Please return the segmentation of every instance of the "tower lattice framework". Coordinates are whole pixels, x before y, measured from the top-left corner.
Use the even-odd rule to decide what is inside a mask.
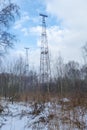
[[[46,28],[46,24],[45,19],[49,16],[41,14],[40,15],[42,18],[42,26],[41,41],[41,45],[40,60],[40,82],[43,84],[48,84],[50,80],[50,72],[51,74],[50,70],[50,66],[49,53],[48,44],[47,37]]]

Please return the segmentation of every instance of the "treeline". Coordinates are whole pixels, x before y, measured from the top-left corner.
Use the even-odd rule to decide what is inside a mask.
[[[26,96],[30,94],[31,93],[36,94],[36,92],[43,93],[47,93],[48,91],[48,86],[49,88],[49,93],[52,94],[58,94],[62,95],[69,94],[85,93],[87,92],[87,65],[80,66],[78,62],[73,61],[69,61],[67,64],[64,63],[60,55],[55,61],[55,63],[52,68],[51,71],[51,78],[48,85],[46,85],[42,87],[40,83],[39,72],[38,74],[35,70],[31,70],[28,72],[26,72],[26,66],[24,60],[21,58],[17,59],[14,63],[10,63],[9,65],[4,68],[3,65],[0,69],[0,95],[10,99],[11,98],[17,98],[21,95],[26,95]]]
[[[78,62],[72,61],[70,61],[66,64],[63,63],[59,57],[58,65],[57,63],[56,66],[56,73],[53,78],[53,80],[55,88],[54,87],[55,91],[56,92],[60,92],[61,94],[70,93],[70,94],[73,93],[71,94],[77,93],[81,93],[85,92],[83,93],[87,92],[87,65],[80,66]]]
[[[32,91],[36,90],[38,86],[38,76],[36,72],[33,70],[28,71],[30,72],[26,72],[26,66],[24,61],[21,57],[15,61],[13,62],[15,63],[10,63],[9,65],[4,68],[3,69],[3,65],[1,68],[0,77],[0,95],[6,97],[4,98],[9,97],[9,98],[14,97],[20,95],[25,94]]]

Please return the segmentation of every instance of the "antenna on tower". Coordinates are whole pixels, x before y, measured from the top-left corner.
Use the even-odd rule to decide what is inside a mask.
[[[42,86],[47,86],[48,92],[49,90],[49,84],[51,72],[50,70],[50,66],[49,53],[48,44],[46,30],[46,25],[45,18],[46,18],[49,16],[42,14],[39,15],[42,17],[42,27],[41,40],[41,44],[40,59],[40,82]]]

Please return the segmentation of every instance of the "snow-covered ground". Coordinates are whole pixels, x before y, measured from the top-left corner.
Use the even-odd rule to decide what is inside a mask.
[[[2,100],[1,102],[0,100],[0,105],[1,103],[4,109],[2,113],[0,113],[0,130],[87,130],[87,114],[85,109],[78,107],[72,110],[68,109],[66,109],[64,105],[62,106],[61,104],[52,102],[42,103],[36,104],[38,103],[32,102],[27,103],[21,102],[14,102],[12,105],[12,103],[8,101]],[[67,103],[69,101],[65,99],[61,101],[63,101]]]

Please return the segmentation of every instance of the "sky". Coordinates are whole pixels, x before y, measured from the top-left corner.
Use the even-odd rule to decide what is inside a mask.
[[[53,60],[54,60],[57,55],[58,57],[59,53],[63,58],[65,62],[67,62],[73,60],[77,61],[81,63],[83,62],[82,52],[82,48],[85,44],[87,40],[87,16],[86,18],[87,12],[87,0],[40,0],[13,0],[20,8],[20,18],[17,18],[15,22],[11,28],[14,33],[15,34],[16,34],[18,40],[17,43],[15,43],[14,49],[10,50],[9,55],[13,58],[20,56],[18,55],[25,56],[25,47],[29,47],[29,63],[31,66],[34,65],[38,66],[40,62],[40,54],[41,34],[41,23],[42,21],[40,16],[39,15],[40,13],[48,15],[48,18],[46,19],[48,42],[50,54],[52,58],[50,59]]]

